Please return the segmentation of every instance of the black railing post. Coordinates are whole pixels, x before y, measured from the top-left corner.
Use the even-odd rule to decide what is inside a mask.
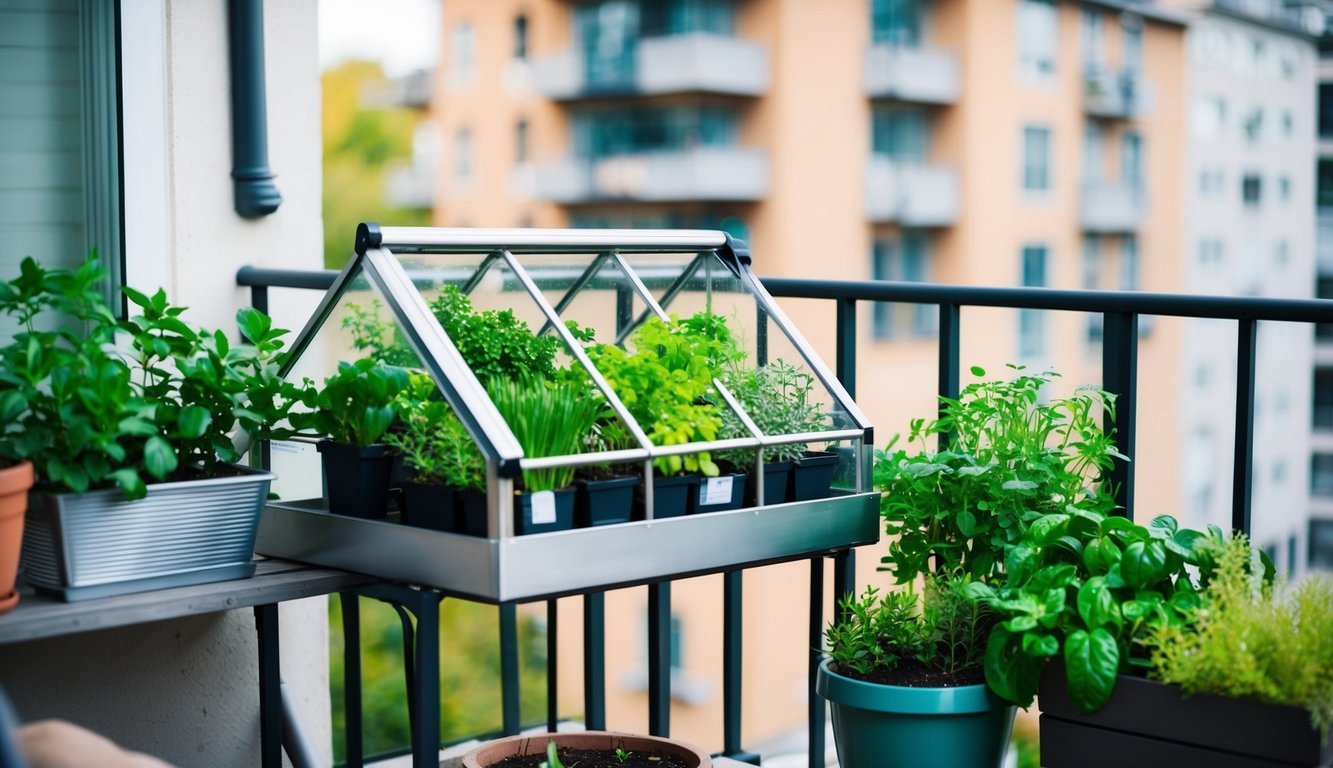
[[[600,592],[584,594],[584,680],[585,724],[589,730],[604,730],[606,726],[605,659],[605,594]]]
[[[648,706],[649,735],[669,737],[670,723],[671,597],[671,582],[648,585]]]
[[[1237,371],[1233,476],[1232,529],[1248,535],[1251,529],[1254,413],[1257,333],[1257,323],[1252,319],[1239,319],[1238,326]]]
[[[816,690],[816,680],[819,666],[823,659],[823,623],[824,557],[815,557],[810,560],[810,607],[808,640],[809,654],[808,687],[808,741],[809,749],[808,768],[822,768],[825,764],[825,703]]]
[[[516,605],[511,602],[498,605],[499,620],[502,696],[502,727],[504,735],[517,735],[521,729],[520,696]]]
[[[855,397],[857,372],[857,320],[856,316],[857,304],[856,299],[844,298],[836,301],[836,349],[835,374],[850,397]]]
[[[364,759],[361,666],[361,657],[359,596],[355,593],[343,592],[340,596],[344,642],[343,654],[344,682],[343,700],[344,706],[344,756],[346,768],[361,768]]]
[[[724,720],[723,755],[732,759],[759,765],[759,756],[745,751],[742,744],[743,668],[743,570],[726,571],[723,576],[723,690]]]
[[[960,340],[961,320],[961,308],[959,304],[946,303],[939,305],[939,333],[937,394],[942,398],[956,399],[961,391],[960,370],[961,344]],[[940,450],[944,450],[949,443],[950,433],[941,432],[938,437]],[[944,417],[945,406],[942,400],[939,405],[939,416]]]
[[[556,732],[559,717],[558,710],[558,605],[556,600],[547,600],[547,659],[547,724],[548,732]]]
[[[839,621],[846,617],[838,602],[855,591],[855,550],[848,549],[837,552],[833,557],[834,569],[834,592],[835,608]]]
[[[1115,490],[1117,504],[1131,521],[1134,516],[1135,438],[1136,434],[1138,325],[1139,315],[1125,312],[1107,312],[1104,316],[1103,359],[1103,388],[1117,397],[1113,417],[1108,412],[1103,428],[1109,433],[1114,432],[1118,448],[1129,460],[1116,462],[1111,471],[1110,481]]]
[[[413,761],[415,766],[429,766],[438,764],[440,744],[440,601],[444,598],[441,593],[425,590],[414,592],[409,606],[416,619],[415,668],[418,676],[411,694],[415,700],[416,722],[413,733]]]
[[[258,659],[260,691],[261,764],[266,768],[279,768],[282,764],[282,719],[281,680],[279,664],[280,640],[278,607],[276,603],[254,606],[254,611],[259,649]]]

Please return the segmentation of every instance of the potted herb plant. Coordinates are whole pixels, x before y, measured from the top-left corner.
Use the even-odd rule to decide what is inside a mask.
[[[726,385],[764,435],[809,433],[823,429],[828,421],[822,408],[812,400],[814,376],[780,359],[756,368],[734,367],[725,377]],[[811,478],[815,470],[805,472],[799,482],[793,480],[793,471],[798,461],[809,458],[806,444],[797,443],[768,447],[764,453],[764,498],[766,504],[777,504],[792,500],[805,500],[826,496],[831,482],[831,468],[821,494],[817,487],[820,480]],[[723,435],[731,438],[749,434],[730,409],[722,409]],[[753,451],[728,451],[719,458],[734,466],[743,467],[754,462]],[[752,482],[748,501],[753,504],[755,495]],[[793,485],[799,485],[800,494],[793,495]]]
[[[492,381],[488,392],[497,409],[511,429],[527,457],[535,458],[573,454],[579,451],[601,410],[600,405],[583,390],[574,386],[528,379],[519,381]],[[547,469],[523,471],[523,490],[515,500],[515,532],[520,535],[573,528],[574,506],[573,467],[559,467]]]
[[[301,403],[312,410],[292,414],[293,426],[312,430],[325,437],[316,445],[322,459],[329,511],[334,514],[375,519],[384,518],[387,513],[393,458],[391,446],[381,440],[395,420],[397,398],[408,382],[406,370],[371,358],[363,358],[354,362],[340,362],[336,373],[325,379],[322,388],[307,383],[302,392]]]
[[[124,292],[138,313],[119,321],[101,294],[104,273],[93,258],[76,271],[48,270],[25,258],[18,277],[0,286],[0,310],[20,328],[0,351],[0,460],[32,462],[36,480],[26,519],[22,557],[28,582],[71,600],[251,575],[255,529],[272,475],[231,466],[242,457],[232,438],[239,429],[258,439],[285,435],[278,426],[291,406],[293,390],[277,377],[282,332],[255,310],[240,310],[236,320],[251,344],[232,345],[224,332],[202,330],[183,321],[184,308],[171,306],[162,290],[150,296],[127,288]],[[117,531],[116,546],[107,546],[106,531]],[[166,510],[174,533],[163,535]]]
[[[985,685],[982,663],[990,618],[985,606],[971,596],[969,577],[960,574],[955,578],[928,578],[920,608],[915,594],[908,591],[882,593],[872,586],[859,598],[847,594],[839,603],[842,616],[826,630],[828,657],[819,667],[816,683],[818,693],[829,700],[839,763],[847,768],[924,763],[955,766],[998,766],[1005,753],[1015,708],[992,694]]]
[[[1108,764],[1106,754],[1147,764],[1200,765],[1327,765],[1333,762],[1333,646],[1333,584],[1325,577],[1313,578],[1287,590],[1273,584],[1271,564],[1240,535],[1223,542],[1220,531],[1183,536],[1160,518],[1153,530],[1172,533],[1148,538],[1158,543],[1188,541],[1203,585],[1197,592],[1178,574],[1175,591],[1165,595],[1157,587],[1137,591],[1130,601],[1111,600],[1110,607],[1128,625],[1151,603],[1166,603],[1168,619],[1140,623],[1130,667],[1104,667],[1114,685],[1102,705],[1093,709],[1064,680],[1073,676],[1056,665],[1047,669],[1040,682],[1043,763],[1058,767]],[[1116,636],[1113,619],[1102,625]],[[1173,545],[1167,554],[1183,558]]]
[[[559,768],[563,767],[598,768],[609,765],[618,768],[710,768],[712,761],[707,753],[691,745],[672,739],[611,732],[586,731],[576,732],[510,736],[483,743],[464,755],[461,764],[467,768],[536,767]]]
[[[398,408],[400,429],[386,434],[384,440],[403,457],[409,475],[401,483],[402,497],[401,523],[418,527],[486,535],[485,504],[470,504],[473,515],[468,519],[457,497],[464,488],[476,494],[485,486],[485,467],[483,458],[461,422],[445,402],[440,399],[431,379],[420,372],[409,372],[409,385],[400,396]]]

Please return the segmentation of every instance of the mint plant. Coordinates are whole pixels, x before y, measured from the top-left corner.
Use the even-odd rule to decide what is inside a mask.
[[[982,582],[1004,573],[1006,552],[1019,543],[1028,527],[1045,512],[1062,512],[1070,507],[1103,514],[1114,507],[1113,495],[1100,486],[1119,454],[1112,435],[1101,431],[1101,416],[1114,410],[1114,396],[1094,388],[1080,388],[1072,397],[1043,402],[1040,389],[1058,375],[1052,372],[1029,374],[1011,365],[1018,374],[1013,380],[986,380],[967,385],[957,399],[943,399],[944,413],[938,420],[913,419],[908,443],[921,446],[916,451],[896,447],[897,436],[875,457],[874,484],[882,493],[881,510],[887,536],[894,537],[882,562],[904,584],[924,573],[964,571]],[[940,434],[947,437],[945,449],[936,451],[932,443]],[[973,376],[985,376],[983,368],[972,367]]]

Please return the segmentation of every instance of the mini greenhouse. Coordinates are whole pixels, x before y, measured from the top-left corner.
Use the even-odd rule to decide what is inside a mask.
[[[354,253],[292,345],[284,376],[324,390],[298,439],[270,445],[271,463],[281,479],[263,516],[256,550],[262,554],[343,568],[490,601],[525,600],[806,557],[878,539],[878,497],[869,491],[871,429],[855,404],[756,278],[744,243],[716,231],[395,228],[360,225]],[[388,481],[367,487],[358,471],[331,464],[331,425],[381,426]]]

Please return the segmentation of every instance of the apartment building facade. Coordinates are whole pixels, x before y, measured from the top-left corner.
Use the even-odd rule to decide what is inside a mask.
[[[1333,327],[1321,325],[1315,328],[1310,476],[1310,516],[1308,532],[1307,553],[1310,567],[1333,571]],[[1315,292],[1316,297],[1333,299],[1333,30],[1328,25],[1319,43],[1316,184],[1317,226]],[[1333,4],[1325,2],[1324,6],[1329,18],[1333,20]]]

